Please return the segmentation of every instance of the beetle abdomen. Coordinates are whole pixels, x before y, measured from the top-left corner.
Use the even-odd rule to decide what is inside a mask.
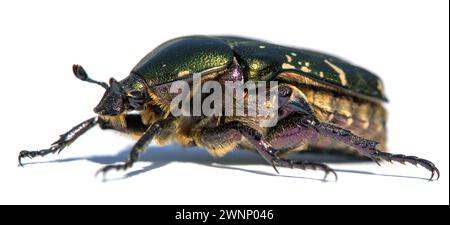
[[[315,81],[307,77],[297,73],[286,72],[279,75],[279,79],[285,82],[291,83],[299,88],[305,95],[308,101],[311,105],[315,114],[320,121],[334,124],[338,126],[351,131],[355,134],[365,138],[379,142],[378,148],[384,151],[386,148],[386,127],[387,113],[383,106],[381,101],[353,92]],[[330,138],[321,136],[316,140],[309,144],[321,148],[346,148],[345,145]]]
[[[324,122],[331,123],[348,130],[361,137],[379,142],[378,148],[381,150],[385,150],[386,137],[386,111],[380,103],[369,101],[319,88],[311,86],[304,86],[299,88],[305,95],[313,110],[318,120]],[[340,148],[344,146],[335,141],[325,137],[321,137],[311,144],[320,147],[325,147]]]

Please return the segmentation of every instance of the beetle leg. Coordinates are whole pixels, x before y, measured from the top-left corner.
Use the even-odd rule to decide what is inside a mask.
[[[131,167],[138,159],[140,154],[145,151],[148,147],[148,146],[152,141],[155,136],[159,134],[164,127],[164,125],[171,122],[173,120],[169,119],[166,119],[151,125],[144,133],[139,139],[133,147],[130,153],[129,154],[128,160],[124,163],[115,165],[108,165],[100,169],[96,174],[102,173],[104,175],[109,171],[113,169],[118,170],[125,170]]]
[[[315,170],[320,170],[325,172],[325,175],[323,179],[325,181],[327,177],[330,173],[335,177],[335,181],[337,181],[337,175],[335,171],[331,168],[325,164],[305,161],[293,160],[277,157],[274,159],[274,163],[279,166],[292,168],[292,169],[296,168],[304,170],[310,169]]]
[[[61,135],[59,139],[53,143],[49,149],[45,149],[36,151],[31,151],[23,150],[19,153],[18,162],[19,160],[19,165],[23,166],[21,160],[26,157],[31,158],[38,156],[44,156],[51,153],[59,153],[66,147],[73,143],[76,139],[98,123],[98,117],[93,117],[77,125],[67,132]]]
[[[402,163],[408,162],[414,165],[419,165],[432,172],[431,176],[429,180],[433,180],[434,176],[437,175],[436,180],[440,178],[440,173],[436,166],[430,161],[413,156],[407,156],[399,154],[394,154],[378,151],[376,147],[378,143],[374,141],[362,138],[354,134],[349,131],[331,124],[322,123],[318,123],[313,125],[319,132],[320,134],[329,136],[350,146],[357,150],[358,152],[371,158],[377,162],[377,164],[379,160],[385,160],[390,162],[394,161]]]
[[[419,165],[425,168],[430,171],[432,173],[430,178],[429,179],[431,182],[436,174],[436,180],[438,180],[440,176],[440,173],[437,167],[431,162],[425,159],[419,158],[415,156],[407,156],[400,154],[394,154],[383,152],[376,150],[375,149],[375,153],[371,154],[376,158],[385,160],[390,162],[394,161],[399,162],[403,164],[405,164],[405,162],[408,162],[414,165]]]
[[[258,131],[237,121],[235,121],[223,125],[219,127],[211,128],[206,128],[206,129],[203,135],[221,136],[216,132],[218,128],[219,129],[225,131],[232,129],[238,131],[242,135],[255,146],[258,153],[271,165],[272,165],[276,172],[279,173],[276,167],[278,166],[292,168],[296,168],[305,170],[310,169],[317,170],[321,170],[325,172],[324,181],[330,173],[334,175],[337,180],[337,174],[330,168],[326,165],[318,163],[302,161],[294,161],[278,157],[276,153],[278,151],[272,147],[262,136]],[[211,140],[214,140],[214,138],[207,138]]]

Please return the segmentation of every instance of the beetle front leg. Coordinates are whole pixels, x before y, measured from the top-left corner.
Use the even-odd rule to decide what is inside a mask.
[[[112,165],[108,165],[99,170],[96,174],[102,173],[105,174],[109,171],[113,169],[118,170],[125,170],[129,168],[138,160],[139,156],[139,154],[143,153],[148,147],[148,145],[152,142],[153,138],[161,132],[165,127],[165,125],[169,124],[172,120],[170,119],[166,119],[151,125],[144,133],[139,139],[133,147],[126,162],[122,164]]]
[[[203,140],[208,139],[215,142],[214,145],[221,145],[218,140],[236,139],[235,134],[231,133],[228,133],[228,137],[223,134],[227,131],[234,130],[238,132],[254,145],[257,151],[275,170],[278,174],[277,166],[307,170],[307,169],[320,170],[325,171],[324,181],[330,173],[334,175],[337,181],[337,176],[335,172],[331,168],[324,164],[317,163],[304,161],[295,161],[283,158],[277,156],[277,150],[272,147],[267,140],[265,140],[261,134],[256,130],[237,121],[233,121],[235,122],[230,122],[218,127],[212,128],[206,128],[202,130],[202,134]]]
[[[77,125],[67,132],[61,135],[59,139],[51,145],[50,149],[45,149],[41,150],[33,151],[22,150],[19,154],[18,161],[19,161],[19,165],[23,166],[21,160],[26,157],[31,158],[38,156],[44,156],[51,153],[60,153],[64,148],[68,146],[72,143],[79,137],[91,128],[95,126],[98,122],[98,117],[93,117]]]

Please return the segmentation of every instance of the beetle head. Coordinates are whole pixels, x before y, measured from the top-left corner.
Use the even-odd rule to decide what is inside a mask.
[[[101,100],[98,105],[94,108],[94,112],[102,116],[116,116],[128,110],[142,110],[143,106],[148,98],[147,90],[147,86],[145,82],[139,76],[134,74],[130,74],[127,78],[119,82],[112,77],[109,82],[109,85],[103,82],[99,82],[91,79],[80,65],[73,65],[73,71],[75,76],[81,80],[97,84],[105,88],[106,90]]]
[[[121,113],[125,110],[125,103],[124,92],[119,83],[114,78],[110,78],[110,85],[106,90],[99,104],[94,108],[94,112],[100,115],[113,116],[117,115]]]
[[[145,103],[148,98],[147,90],[145,82],[136,75],[131,74],[126,78],[119,82],[112,78],[110,80],[110,84],[102,98],[99,104],[94,108],[94,112],[100,115],[107,116],[115,116],[124,112],[128,110],[142,110]]]

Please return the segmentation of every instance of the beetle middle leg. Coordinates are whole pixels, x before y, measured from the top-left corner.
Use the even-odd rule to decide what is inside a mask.
[[[337,175],[331,168],[326,165],[318,163],[303,161],[295,161],[283,158],[277,156],[277,150],[273,148],[269,142],[256,130],[237,121],[233,121],[216,127],[204,128],[199,131],[200,132],[198,136],[201,140],[197,142],[207,147],[220,146],[227,145],[226,141],[234,142],[239,141],[243,135],[252,145],[254,145],[258,153],[271,165],[272,165],[276,172],[279,173],[276,167],[278,166],[291,168],[321,170],[325,172],[324,180],[331,172],[337,180]]]
[[[28,157],[29,158],[33,158],[37,156],[44,156],[51,153],[60,153],[64,148],[68,146],[72,143],[79,137],[91,128],[95,126],[98,122],[98,117],[93,117],[77,125],[67,132],[61,135],[59,139],[53,143],[50,148],[41,150],[34,151],[22,150],[19,154],[18,160],[20,165],[22,166],[22,161],[21,163],[22,158]]]

